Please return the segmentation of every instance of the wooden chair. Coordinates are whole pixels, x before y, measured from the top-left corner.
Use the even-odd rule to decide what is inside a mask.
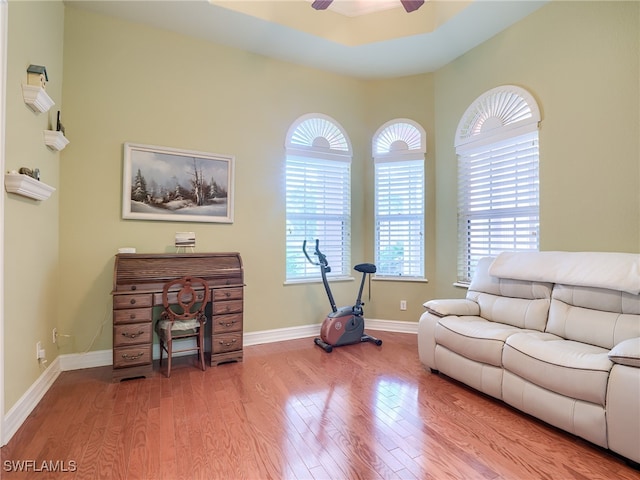
[[[160,366],[162,366],[163,351],[167,352],[168,364],[166,376],[170,378],[172,357],[173,353],[192,351],[198,351],[201,368],[205,371],[204,354],[204,328],[206,321],[205,309],[210,297],[210,290],[206,281],[197,277],[186,276],[168,282],[164,285],[162,296],[164,310],[155,326],[155,330],[158,335],[160,343]],[[197,343],[196,347],[187,348],[179,350],[173,350],[173,341],[177,339],[195,338]]]

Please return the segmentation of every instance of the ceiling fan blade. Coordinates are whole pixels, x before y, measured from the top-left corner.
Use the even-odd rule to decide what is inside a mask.
[[[324,10],[328,8],[333,1],[334,0],[314,0],[311,6],[315,9],[318,10]]]
[[[425,2],[424,0],[400,0],[407,13],[414,11],[421,7]]]

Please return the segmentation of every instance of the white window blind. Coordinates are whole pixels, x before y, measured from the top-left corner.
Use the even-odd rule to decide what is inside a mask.
[[[478,260],[485,256],[493,256],[503,251],[539,250],[539,217],[538,132],[536,131],[474,149],[469,149],[459,156],[458,183],[458,229],[460,250],[458,281],[469,283]]]
[[[350,227],[350,164],[346,162],[294,157],[288,157],[286,167],[287,184],[286,189],[287,229],[287,279],[303,279],[318,278],[319,268],[309,263],[302,251],[303,240],[308,240],[307,252],[312,256],[316,238],[320,240],[320,249],[326,255],[332,270],[330,276],[349,275]]]
[[[375,163],[376,233],[376,254],[377,276],[387,276],[424,277],[424,198],[423,194],[424,176],[424,162],[419,160]]]

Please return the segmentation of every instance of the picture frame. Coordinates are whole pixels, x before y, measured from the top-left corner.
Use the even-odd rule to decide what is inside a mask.
[[[234,173],[234,156],[179,149],[168,147],[138,144],[128,142],[124,144],[122,218],[127,219],[161,221],[222,223],[233,223]]]

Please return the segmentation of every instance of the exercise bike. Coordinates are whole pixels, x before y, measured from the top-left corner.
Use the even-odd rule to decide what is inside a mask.
[[[310,263],[320,267],[322,279],[332,310],[326,317],[321,326],[320,338],[315,338],[314,343],[329,353],[336,347],[351,344],[365,342],[372,342],[379,346],[382,344],[382,340],[364,333],[363,303],[361,299],[364,285],[367,274],[372,274],[376,272],[376,266],[370,263],[357,264],[354,269],[363,274],[355,305],[337,308],[326,276],[331,270],[326,257],[319,249],[319,240],[316,239],[315,250],[314,254],[318,260],[313,262],[306,250],[306,239],[303,243],[303,252]]]

